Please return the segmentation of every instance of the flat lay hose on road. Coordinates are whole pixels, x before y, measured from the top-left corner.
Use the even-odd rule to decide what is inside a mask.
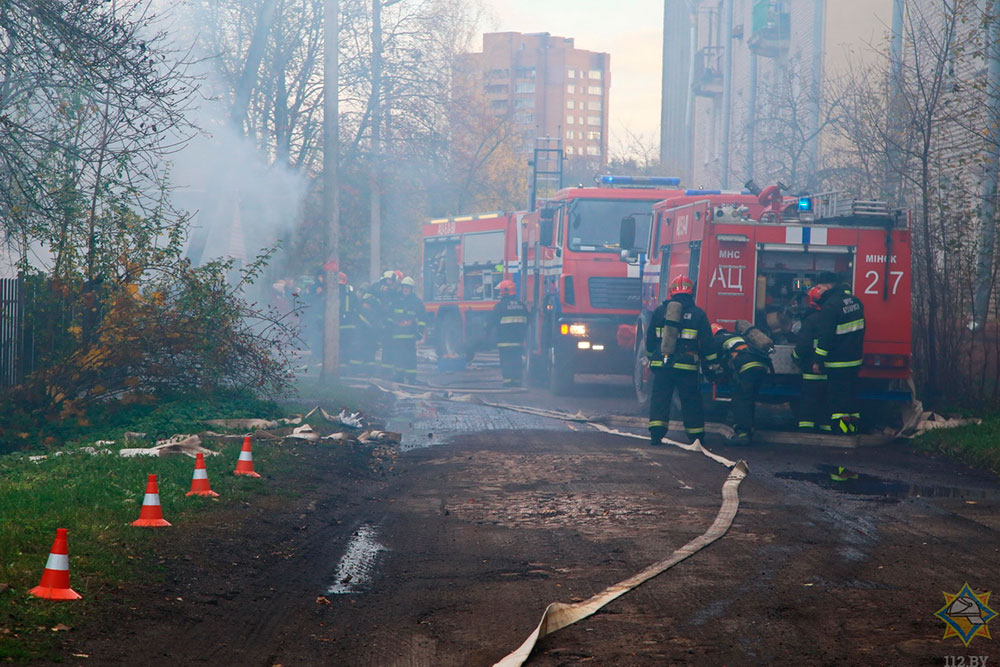
[[[613,585],[587,600],[570,604],[556,602],[549,604],[532,634],[514,651],[495,664],[494,667],[520,667],[529,657],[538,640],[558,630],[590,616],[612,601],[692,555],[723,536],[732,524],[739,507],[738,487],[749,472],[745,461],[733,462],[704,448],[699,439],[690,445],[664,437],[664,443],[699,453],[731,469],[722,487],[722,505],[714,521],[705,533],[675,551],[666,559],[653,564],[630,578]],[[582,422],[598,430],[612,435],[646,440],[647,436],[613,429],[594,421],[580,412],[573,414],[533,407],[488,402],[476,397],[449,394],[439,398],[461,402],[474,402],[488,406],[566,421]],[[391,392],[399,398],[430,398],[431,394],[411,394],[395,389],[390,389],[373,382],[380,389]]]
[[[747,474],[746,462],[740,461],[734,465],[722,487],[722,505],[713,523],[705,533],[675,551],[666,559],[649,566],[644,570],[629,578],[611,586],[587,600],[571,604],[556,602],[549,604],[536,628],[520,647],[496,663],[493,667],[518,667],[526,661],[538,640],[558,630],[590,616],[612,601],[692,555],[724,535],[732,524],[739,506],[738,487]]]

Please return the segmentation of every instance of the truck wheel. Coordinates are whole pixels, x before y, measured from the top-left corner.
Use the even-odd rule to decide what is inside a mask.
[[[559,346],[553,346],[550,350],[549,377],[549,387],[551,392],[556,395],[564,395],[568,394],[572,391],[574,384],[574,374],[566,354],[559,351]]]
[[[648,408],[650,399],[652,384],[652,376],[648,366],[642,362],[649,357],[645,354],[644,343],[645,337],[640,326],[637,333],[634,359],[633,376],[633,383],[637,399],[640,407],[644,409]]]
[[[523,374],[530,386],[541,387],[546,383],[547,375],[543,356],[533,354],[530,350],[526,350],[524,357],[524,370]]]
[[[464,338],[460,318],[457,313],[447,313],[441,319],[436,327],[437,331],[435,348],[439,359],[461,357],[464,353]]]

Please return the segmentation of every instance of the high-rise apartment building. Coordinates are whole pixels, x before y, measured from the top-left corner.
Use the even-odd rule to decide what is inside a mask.
[[[826,118],[830,111],[830,81],[847,75],[851,65],[880,57],[890,25],[892,0],[665,0],[661,159],[668,172],[684,174],[693,186],[736,187],[752,176],[759,182],[778,175],[800,186],[807,185],[823,163]]]
[[[573,39],[542,33],[501,32],[483,34],[483,52],[466,54],[460,57],[457,70],[474,80],[479,80],[488,102],[497,115],[509,117],[521,139],[521,146],[526,154],[533,150],[536,137],[560,137],[567,160],[583,158],[602,165],[607,162],[610,74],[610,55],[576,48]]]

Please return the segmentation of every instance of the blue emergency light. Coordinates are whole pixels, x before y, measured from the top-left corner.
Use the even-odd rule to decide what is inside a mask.
[[[797,210],[800,212],[811,212],[813,209],[813,203],[811,197],[800,197],[798,200]]]
[[[678,186],[680,183],[680,178],[676,177],[638,177],[630,176],[600,175],[598,178],[598,183],[603,186],[613,187],[614,186]]]

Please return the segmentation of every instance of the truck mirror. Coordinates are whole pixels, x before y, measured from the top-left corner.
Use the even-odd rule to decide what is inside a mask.
[[[539,243],[544,246],[553,246],[553,218],[551,214],[547,217],[545,217],[545,210],[543,210],[539,222]]]
[[[621,220],[620,227],[620,238],[619,247],[624,251],[629,251],[634,249],[636,233],[636,220],[634,216],[627,216]]]

